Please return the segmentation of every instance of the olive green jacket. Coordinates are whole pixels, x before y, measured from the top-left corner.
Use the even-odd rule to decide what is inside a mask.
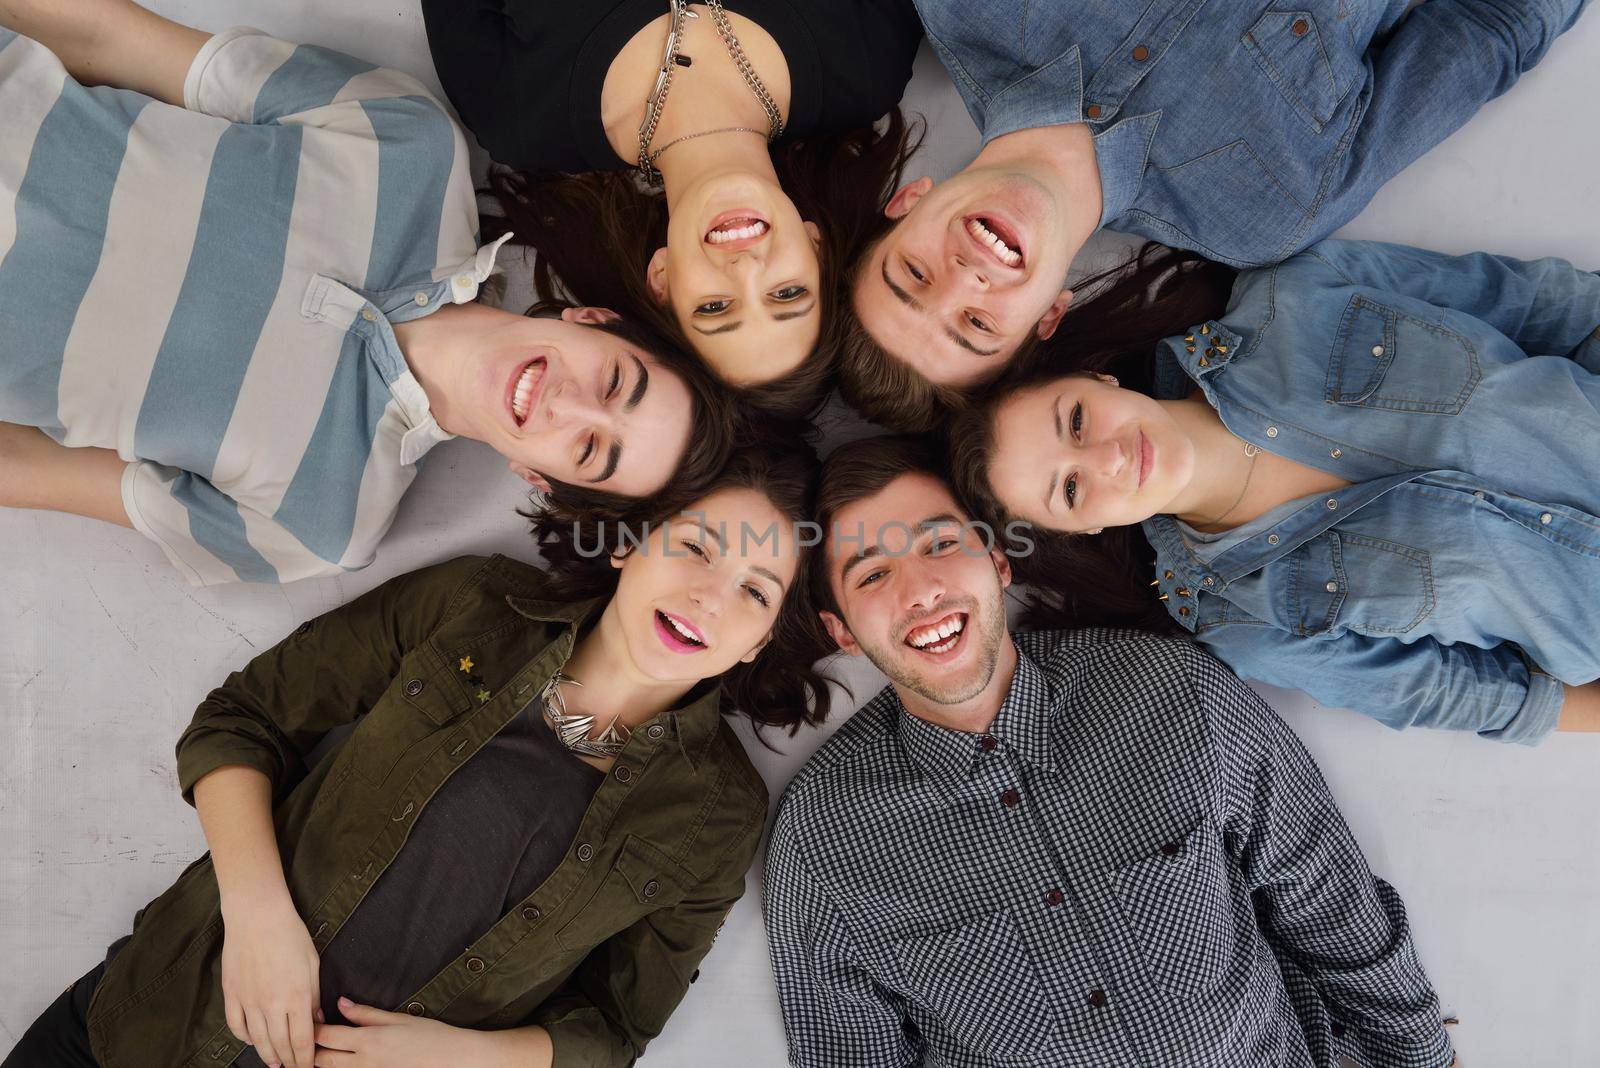
[[[325,948],[404,844],[414,820],[451,774],[522,709],[570,654],[578,625],[603,602],[560,604],[534,600],[543,582],[539,569],[504,558],[462,558],[397,578],[300,628],[210,693],[177,745],[179,775],[185,799],[204,775],[225,764],[256,767],[272,781],[278,842],[291,894],[319,952]],[[546,881],[396,1009],[479,1030],[541,1024],[553,1037],[557,1067],[631,1065],[678,1005],[729,909],[740,896],[766,819],[766,790],[710,694],[637,728],[589,805],[569,852]],[[92,1051],[103,1068],[227,1065],[244,1047],[227,1028],[219,975],[223,936],[217,883],[207,854],[136,917],[132,937],[111,962],[89,1008]],[[329,731],[354,721],[356,727],[330,754],[308,769],[307,757]]]

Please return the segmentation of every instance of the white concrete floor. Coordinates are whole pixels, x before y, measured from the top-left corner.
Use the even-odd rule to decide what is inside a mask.
[[[517,516],[518,484],[494,455],[474,443],[454,442],[439,449],[409,497],[376,565],[352,576],[286,586],[191,590],[140,535],[65,516],[0,510],[0,1051],[8,1050],[37,1013],[127,929],[134,911],[166,886],[204,846],[197,822],[174,788],[173,743],[208,688],[303,620],[408,569],[465,552],[530,553]],[[1422,956],[1446,1008],[1461,1017],[1454,1033],[1465,1065],[1477,1068],[1600,1065],[1600,922],[1599,737],[1556,736],[1534,751],[1435,732],[1395,734],[1353,714],[1323,709],[1300,695],[1271,690],[1268,695],[1314,751],[1375,869],[1400,888],[1410,908]],[[1386,188],[1346,233],[1457,251],[1483,249],[1527,256],[1554,254],[1600,268],[1600,113],[1592,77],[1600,51],[1600,14],[1590,14],[1524,82]],[[758,917],[758,869],[684,1004],[644,1061],[655,1068],[783,1064],[782,1032]],[[159,11],[211,30],[245,22],[286,37],[330,45],[434,80],[418,10],[406,0],[148,0]],[[976,136],[941,68],[925,52],[908,103],[930,119],[934,141],[918,166],[939,177],[971,157]],[[823,737],[814,733],[780,742],[781,756],[749,746],[774,796]],[[861,700],[881,686],[881,676],[853,665],[844,672]]]

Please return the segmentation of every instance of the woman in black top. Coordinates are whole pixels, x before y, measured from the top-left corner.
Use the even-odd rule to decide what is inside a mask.
[[[877,193],[897,177],[908,139],[896,109],[923,32],[911,0],[748,0],[687,4],[679,0],[590,0],[576,5],[510,0],[422,0],[438,75],[460,114],[501,168],[490,178],[504,216],[484,218],[485,228],[511,230],[539,252],[538,282],[548,286],[554,277],[572,294],[597,294],[679,333],[730,385],[749,389],[755,401],[785,414],[802,414],[826,393],[828,368],[812,354],[824,349],[829,313],[851,236],[875,214]],[[635,176],[623,172],[643,159],[660,174],[665,199],[640,193]],[[874,133],[872,123],[892,111],[889,129]]]

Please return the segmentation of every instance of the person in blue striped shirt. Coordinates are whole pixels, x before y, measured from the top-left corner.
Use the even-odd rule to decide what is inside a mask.
[[[286,581],[368,565],[428,449],[455,434],[489,443],[535,488],[639,498],[659,491],[688,464],[709,467],[726,451],[724,402],[704,372],[602,309],[570,308],[558,319],[527,318],[476,302],[501,242],[478,248],[478,219],[464,136],[417,80],[319,47],[288,44],[247,28],[212,35],[168,21],[126,0],[0,0],[0,381],[0,505],[60,509],[131,526],[155,540],[190,582]]]

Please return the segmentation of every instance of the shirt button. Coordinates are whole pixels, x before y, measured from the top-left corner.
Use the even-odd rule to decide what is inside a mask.
[[[1266,435],[1270,438],[1276,438],[1279,432],[1277,426],[1269,426],[1266,430]]]
[[[647,728],[646,733],[647,737],[653,740],[658,740],[665,734],[665,728],[660,724],[652,724]]]
[[[1134,48],[1131,54],[1134,61],[1141,62],[1145,61],[1149,55],[1149,51],[1147,47],[1143,45],[1139,45]]]
[[[1107,1004],[1108,998],[1104,991],[1097,989],[1089,992],[1088,999],[1089,1005],[1095,1008],[1102,1008]]]
[[[415,697],[419,695],[425,688],[424,682],[420,679],[413,678],[406,683],[405,692],[408,696]]]
[[[1091,119],[1098,119],[1102,113],[1100,105],[1092,104],[1085,109],[1086,116]]]
[[[630,782],[633,776],[632,769],[625,765],[618,765],[614,770],[614,775],[617,780],[622,783],[626,783]]]
[[[998,746],[998,742],[994,737],[986,735],[979,739],[979,747],[985,752],[993,752]]]
[[[1344,1026],[1336,1021],[1330,1024],[1330,1032],[1331,1036],[1337,1039],[1343,1037],[1346,1030]]]
[[[1292,33],[1296,36],[1304,36],[1309,30],[1309,23],[1304,19],[1297,19],[1291,26]]]
[[[472,286],[475,280],[471,275],[461,275],[456,278],[456,284],[461,287],[466,288]]]
[[[1001,794],[1000,799],[1004,806],[1010,808],[1016,807],[1020,802],[1020,793],[1015,789],[1007,789]]]
[[[1208,576],[1202,579],[1202,584],[1207,587],[1213,586],[1215,582],[1214,577]]]
[[[1325,590],[1330,593],[1335,593],[1339,590],[1336,581],[1329,580],[1325,585]]]
[[[465,965],[468,971],[475,974],[483,972],[485,968],[485,963],[481,958],[475,957],[470,957],[466,960]]]
[[[592,859],[594,851],[592,845],[588,843],[582,843],[578,848],[576,854],[577,858],[583,862],[587,862]]]
[[[1479,500],[1484,500],[1486,497],[1485,491],[1479,490],[1474,492],[1474,497]]]
[[[1552,514],[1548,512],[1545,512],[1540,515],[1539,520],[1543,525],[1549,525],[1552,521]]]
[[[1330,457],[1337,459],[1342,456],[1342,449],[1338,448],[1334,448],[1330,453]]]
[[[426,306],[429,302],[429,295],[425,292],[419,291],[414,294],[414,302],[419,306]]]
[[[405,1011],[412,1016],[420,1016],[424,1014],[425,1010],[425,1006],[421,1002],[413,1001],[406,1005]]]
[[[653,879],[646,882],[642,890],[643,896],[647,899],[651,899],[656,896],[659,891],[659,882]]]
[[[536,906],[530,905],[522,908],[521,913],[522,918],[529,922],[536,922],[542,918],[542,910]]]
[[[1181,848],[1176,842],[1168,842],[1161,845],[1159,850],[1161,855],[1170,858],[1175,857],[1181,852]]]
[[[1329,510],[1333,510],[1337,508],[1338,504],[1337,499],[1331,498],[1326,501],[1326,506]]]
[[[1268,535],[1267,541],[1271,545],[1278,545],[1281,539],[1279,535],[1275,533]]]
[[[377,318],[376,313],[370,308],[363,308],[360,314],[363,319],[368,322],[375,322]]]
[[[1048,906],[1055,907],[1061,905],[1064,900],[1064,894],[1057,888],[1052,888],[1045,894],[1045,901]]]
[[[1385,353],[1385,347],[1380,344],[1372,347],[1371,352],[1372,356],[1377,357],[1382,357]]]

